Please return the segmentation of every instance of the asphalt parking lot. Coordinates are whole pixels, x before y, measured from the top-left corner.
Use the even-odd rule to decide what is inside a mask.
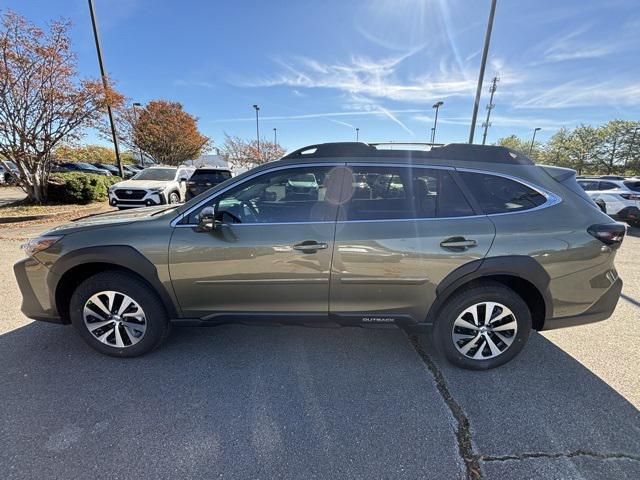
[[[613,318],[597,324],[533,335],[523,353],[508,365],[488,372],[469,372],[450,367],[434,350],[427,336],[409,336],[400,330],[225,326],[212,328],[176,328],[161,349],[143,358],[125,360],[102,356],[83,344],[72,328],[33,322],[19,313],[20,298],[10,266],[23,255],[18,248],[21,236],[34,234],[38,227],[0,231],[0,284],[3,288],[0,330],[0,467],[4,479],[51,478],[137,478],[332,478],[640,479],[640,315],[640,230],[632,230],[618,254],[617,266],[626,286]]]

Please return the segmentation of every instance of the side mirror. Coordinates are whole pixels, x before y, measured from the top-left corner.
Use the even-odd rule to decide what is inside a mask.
[[[203,208],[201,212],[198,227],[198,231],[205,232],[209,232],[214,230],[216,225],[215,214],[215,210],[213,206],[209,206]]]

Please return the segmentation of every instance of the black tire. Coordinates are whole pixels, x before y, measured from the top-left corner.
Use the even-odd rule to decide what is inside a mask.
[[[434,342],[436,346],[452,364],[466,369],[483,370],[494,368],[507,363],[519,353],[527,342],[531,329],[531,314],[527,305],[517,293],[501,284],[493,281],[485,281],[468,287],[464,287],[453,294],[445,303],[438,314],[434,327]],[[458,317],[465,309],[483,302],[496,302],[510,309],[517,323],[517,329],[511,344],[495,357],[486,359],[472,359],[459,351],[452,336],[454,329],[454,323]],[[480,336],[478,342],[481,346],[483,341]],[[490,348],[485,340],[484,348]]]
[[[116,271],[105,271],[92,276],[82,282],[73,293],[70,302],[70,318],[72,323],[79,332],[81,337],[92,347],[103,354],[118,357],[134,357],[142,355],[151,351],[160,345],[169,332],[169,323],[167,314],[158,295],[146,282],[132,274]],[[126,295],[132,299],[141,307],[145,314],[146,328],[143,336],[137,343],[120,348],[102,343],[91,333],[85,324],[83,314],[84,307],[87,302],[94,294],[108,290],[116,291]]]
[[[175,204],[180,203],[180,196],[179,192],[175,191],[173,191],[169,194],[168,199],[168,203],[171,204]]]

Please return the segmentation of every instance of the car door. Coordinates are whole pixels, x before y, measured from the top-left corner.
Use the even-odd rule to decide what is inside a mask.
[[[483,258],[487,253],[495,235],[494,224],[483,214],[477,216],[460,190],[450,169],[352,164],[348,169],[356,180],[365,178],[371,187],[367,189],[358,188],[358,195],[350,195],[356,188],[344,195],[344,208],[338,218],[335,240],[330,293],[330,313],[340,322],[368,322],[375,323],[424,321],[429,307],[435,299],[437,286],[450,273],[466,263]]]
[[[170,273],[175,292],[185,315],[200,318],[223,318],[230,315],[287,317],[293,315],[300,319],[301,313],[326,319],[328,310],[329,277],[339,190],[340,170],[330,165],[280,168],[258,174],[229,187],[199,204],[174,229],[169,250]],[[312,173],[319,181],[318,195],[291,194],[286,187],[290,180]],[[197,227],[200,213],[205,206],[214,206],[219,224],[212,232],[200,232]]]

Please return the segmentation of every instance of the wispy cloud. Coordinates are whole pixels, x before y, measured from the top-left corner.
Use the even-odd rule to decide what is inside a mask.
[[[260,116],[261,120],[297,120],[321,118],[344,117],[375,116],[385,115],[384,113],[378,110],[357,110],[349,111],[327,112],[293,115],[267,116]],[[431,111],[426,109],[395,109],[386,111],[394,115],[401,114],[410,114],[423,113]],[[245,117],[230,118],[211,120],[215,123],[228,122],[239,122],[250,121],[255,122],[255,116]]]
[[[180,79],[176,79],[173,83],[174,86],[183,87],[191,87],[212,88],[216,88],[216,85],[214,83],[206,81],[195,81]]]
[[[276,63],[280,68],[280,72],[274,75],[256,79],[236,80],[231,82],[239,86],[248,87],[261,87],[288,86],[298,88],[315,88],[332,89],[349,94],[366,96],[372,98],[409,102],[429,103],[434,99],[473,94],[474,80],[449,61],[442,61],[436,66],[436,71],[409,78],[403,78],[398,71],[401,64],[407,59],[416,54],[418,50],[413,50],[393,57],[374,59],[367,57],[352,57],[348,63],[327,63],[306,57],[293,57],[289,59],[277,59]]]
[[[543,90],[538,89],[517,94],[513,104],[514,108],[534,108],[555,109],[575,107],[598,106],[640,106],[640,81],[628,82],[618,79],[595,82],[581,79],[563,83]]]

